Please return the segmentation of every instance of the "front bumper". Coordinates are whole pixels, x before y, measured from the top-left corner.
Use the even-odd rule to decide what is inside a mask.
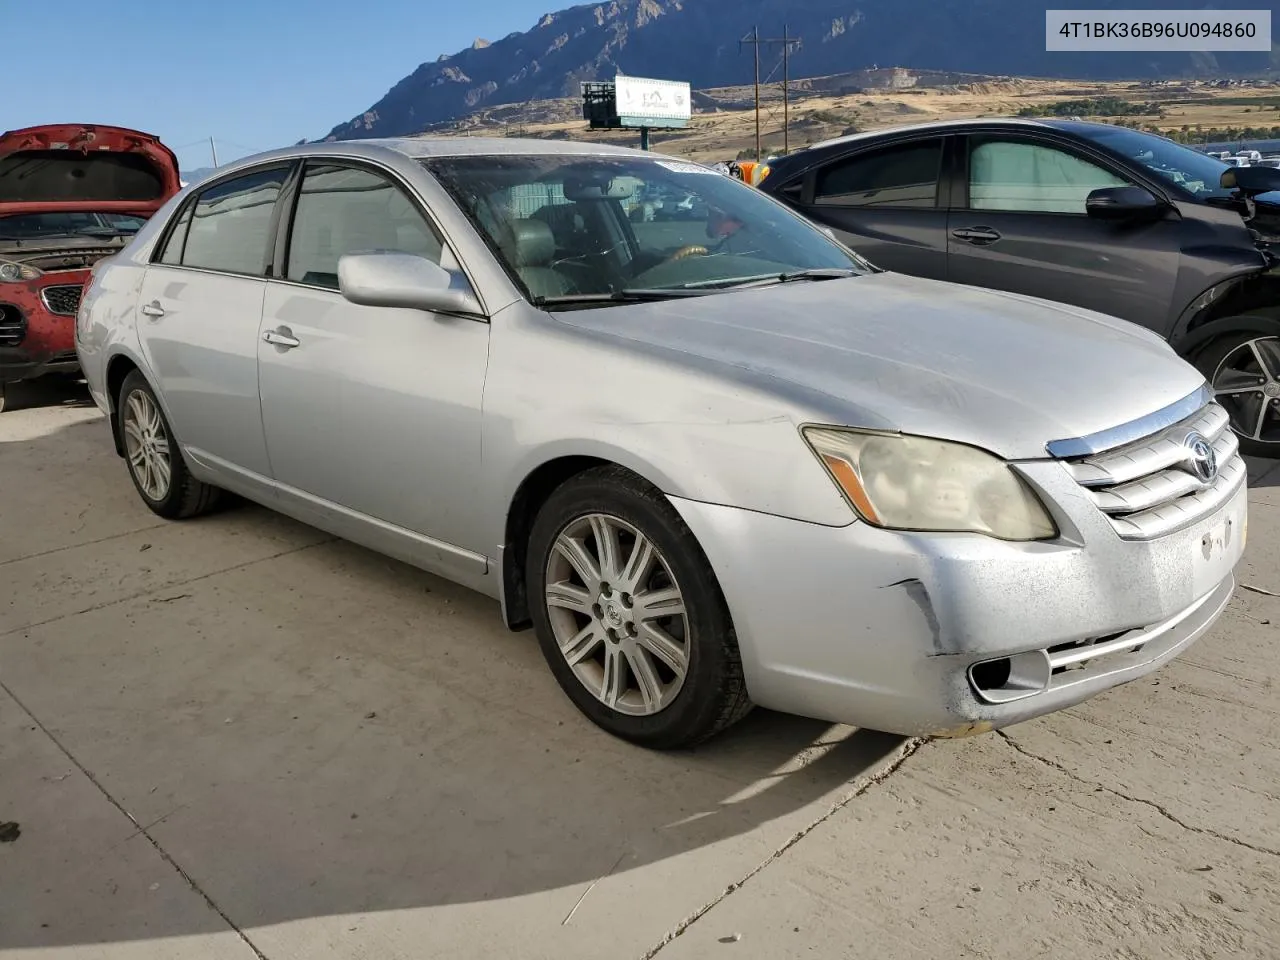
[[[56,372],[73,372],[78,369],[75,341],[75,313],[53,313],[41,292],[47,287],[56,289],[83,286],[89,277],[89,270],[73,270],[46,274],[38,280],[0,285],[0,304],[5,304],[4,330],[0,332],[0,382],[28,379]],[[66,303],[61,309],[70,309]]]
[[[1069,514],[1070,537],[1051,542],[1007,543],[976,535],[933,535],[885,531],[861,522],[836,528],[675,498],[673,504],[698,539],[715,570],[733,615],[751,699],[765,708],[907,735],[957,736],[998,728],[1066,707],[1155,670],[1199,638],[1219,616],[1234,588],[1233,571],[1245,547],[1247,490],[1243,484],[1220,509],[1179,531],[1152,541],[1123,541],[1057,461],[1028,465],[1030,478]],[[1040,691],[981,693],[971,667],[1012,657],[1015,683],[1029,662]]]

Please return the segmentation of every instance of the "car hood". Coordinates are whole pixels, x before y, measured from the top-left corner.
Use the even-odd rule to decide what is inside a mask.
[[[121,213],[149,217],[181,188],[176,156],[152,134],[113,126],[72,124],[31,127],[0,134],[0,216],[28,213],[69,212]]]
[[[1186,397],[1203,384],[1203,377],[1154,333],[1126,321],[1035,298],[883,272],[849,279],[803,282],[694,298],[557,314],[562,323],[683,355],[708,372],[729,371],[766,389],[779,390],[813,414],[843,425],[896,430],[966,442],[1011,459],[1044,458],[1048,442],[1086,436],[1145,416]]]

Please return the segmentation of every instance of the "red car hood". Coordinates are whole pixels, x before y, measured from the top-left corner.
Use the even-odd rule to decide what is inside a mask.
[[[101,212],[150,217],[181,188],[177,157],[153,135],[115,126],[70,124],[31,127],[0,134],[0,217],[13,214],[59,212]]]

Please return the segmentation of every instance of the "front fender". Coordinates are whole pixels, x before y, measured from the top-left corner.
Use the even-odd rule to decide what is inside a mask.
[[[1184,358],[1191,358],[1213,341],[1223,336],[1241,332],[1258,333],[1266,335],[1280,336],[1280,319],[1257,315],[1245,315],[1228,317],[1213,321],[1196,328],[1176,344],[1176,349]]]

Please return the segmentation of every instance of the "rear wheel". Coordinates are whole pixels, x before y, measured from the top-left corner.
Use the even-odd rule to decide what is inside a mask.
[[[557,490],[540,511],[531,534],[526,575],[535,627],[545,658],[566,694],[585,715],[609,733],[642,745],[663,749],[692,745],[725,729],[750,710],[731,619],[712,570],[691,532],[659,493],[618,468],[604,467],[581,474]]]
[[[1272,458],[1280,457],[1280,337],[1249,332],[1226,335],[1212,342],[1197,358],[1197,366],[1212,386],[1217,400],[1228,411],[1233,429],[1239,437],[1242,451],[1249,455]]]
[[[210,511],[218,502],[221,491],[192,477],[177,445],[173,442],[170,427],[151,388],[141,373],[135,370],[124,379],[118,399],[116,412],[130,475],[139,494],[153,512],[168,519],[184,519]]]

